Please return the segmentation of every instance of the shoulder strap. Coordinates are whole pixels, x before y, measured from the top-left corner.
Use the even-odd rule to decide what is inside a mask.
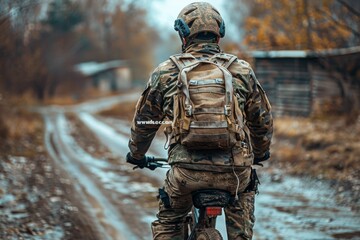
[[[210,60],[213,61],[219,60],[222,62],[219,64],[226,68],[229,68],[232,63],[237,60],[237,57],[234,55],[223,53],[218,53],[213,56],[212,56]]]
[[[193,61],[197,61],[195,57],[189,53],[185,53],[181,54],[178,54],[170,56],[170,58],[172,61],[177,67],[180,71],[185,67],[193,63],[195,62]]]

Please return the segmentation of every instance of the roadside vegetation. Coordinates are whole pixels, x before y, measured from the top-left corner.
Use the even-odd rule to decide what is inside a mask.
[[[275,120],[275,138],[272,152],[275,165],[281,165],[286,171],[294,174],[305,175],[309,174],[320,178],[349,181],[355,181],[359,183],[360,178],[358,166],[360,153],[360,143],[359,139],[360,131],[360,120],[353,124],[349,125],[345,123],[343,118],[322,119],[310,118],[280,118]]]
[[[136,106],[136,102],[123,102],[125,103],[118,104],[112,107],[113,108],[106,109],[98,113],[101,116],[105,117],[109,117],[121,119],[131,121],[133,118],[135,111]]]
[[[41,116],[36,113],[27,111],[16,102],[10,102],[2,100],[0,104],[0,239],[32,239],[36,236],[45,239],[97,239],[97,234],[91,229],[90,224],[84,217],[84,209],[76,200],[71,180],[56,165],[49,157],[44,146],[44,125]]]

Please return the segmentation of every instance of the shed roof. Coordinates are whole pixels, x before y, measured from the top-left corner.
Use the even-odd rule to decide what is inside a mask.
[[[255,58],[305,58],[309,57],[330,56],[334,56],[345,55],[349,54],[360,53],[360,46],[356,46],[354,47],[337,49],[321,50],[316,51],[302,50],[290,50],[268,51],[252,51],[251,50],[250,55]]]
[[[99,73],[107,70],[121,67],[125,67],[127,66],[127,62],[124,60],[112,60],[114,61],[103,62],[101,63],[93,61],[89,62],[86,62],[75,65],[75,70],[81,73],[86,76],[90,76],[95,75]]]

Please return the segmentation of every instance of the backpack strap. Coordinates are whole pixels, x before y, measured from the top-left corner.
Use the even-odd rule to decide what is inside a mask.
[[[180,71],[185,67],[192,64],[196,61],[197,61],[195,57],[192,54],[188,53],[184,53],[182,54],[178,54],[170,56],[171,61],[175,64]]]
[[[214,62],[214,61],[218,62],[220,59],[220,63],[217,64],[219,64],[225,68],[229,68],[232,63],[237,60],[237,57],[234,55],[223,53],[218,53],[211,57],[210,61]]]
[[[183,54],[178,54],[170,56],[170,60],[174,63],[179,70],[178,82],[177,87],[178,85],[178,93],[183,92],[185,95],[188,102],[190,100],[189,95],[188,88],[186,80],[185,82],[186,86],[183,86],[183,82],[181,78],[181,74],[183,71],[183,69],[191,65],[196,64],[197,60],[194,56],[189,53],[181,53]],[[172,137],[174,137],[174,140],[177,141],[179,136],[179,132],[180,122],[179,123],[181,99],[180,94],[178,94],[174,96],[174,117],[172,127]],[[183,123],[184,121],[183,125],[188,129],[190,125],[190,119],[188,116],[184,116]],[[193,110],[191,108],[187,110],[190,112]],[[187,107],[191,106],[189,102]]]

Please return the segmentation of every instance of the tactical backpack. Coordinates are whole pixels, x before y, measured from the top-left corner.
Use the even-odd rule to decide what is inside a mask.
[[[244,124],[242,113],[238,105],[237,99],[233,92],[232,75],[227,69],[237,58],[232,55],[220,53],[206,59],[197,59],[188,53],[171,56],[170,58],[178,68],[179,72],[177,85],[178,89],[176,95],[174,95],[174,107],[173,111],[174,117],[171,128],[172,134],[176,142],[180,143],[189,149],[203,150],[204,149],[231,149],[237,141],[243,141],[245,136],[243,129]]]

